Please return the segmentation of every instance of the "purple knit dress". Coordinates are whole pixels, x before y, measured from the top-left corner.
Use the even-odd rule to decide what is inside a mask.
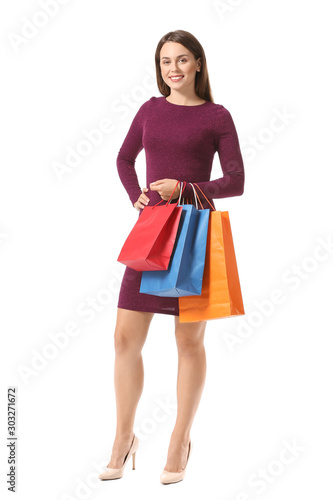
[[[145,148],[146,164],[146,186],[149,190],[145,193],[150,200],[149,207],[162,200],[157,191],[151,191],[149,187],[152,182],[168,178],[187,182],[183,197],[188,198],[190,203],[194,203],[193,190],[189,183],[197,183],[214,207],[213,198],[222,198],[242,195],[244,190],[244,166],[236,130],[231,114],[224,106],[208,101],[202,104],[193,106],[172,104],[163,97],[152,97],[141,106],[134,118],[117,156],[117,166],[119,177],[133,205],[142,192],[135,169],[135,160],[141,150]],[[119,293],[118,308],[174,315],[179,316],[178,297],[161,297],[139,292],[142,272],[134,270],[126,266]],[[224,177],[210,181],[213,158],[217,150]],[[199,196],[204,208],[212,209],[200,192]],[[171,203],[178,203],[178,199],[174,199]],[[165,205],[166,201],[162,201],[159,206]],[[139,209],[138,218],[141,214],[143,209]]]

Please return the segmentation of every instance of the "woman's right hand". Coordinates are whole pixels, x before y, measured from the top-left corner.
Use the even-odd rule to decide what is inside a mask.
[[[138,210],[143,209],[149,202],[150,201],[148,197],[143,193],[149,190],[147,189],[149,188],[143,188],[142,190],[142,194],[140,195],[138,199],[134,204],[133,206]]]

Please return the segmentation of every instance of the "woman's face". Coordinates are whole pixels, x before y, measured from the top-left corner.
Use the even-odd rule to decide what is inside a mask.
[[[200,57],[197,61],[192,53],[185,47],[181,44],[176,42],[166,42],[162,47],[160,51],[160,65],[162,77],[165,83],[172,89],[184,91],[187,89],[193,90],[195,80],[196,72],[200,67]]]

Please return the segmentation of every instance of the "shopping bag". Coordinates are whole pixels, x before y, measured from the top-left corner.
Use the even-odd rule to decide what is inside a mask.
[[[201,321],[245,314],[234,247],[232,235],[229,215],[228,211],[216,211],[213,206],[213,211],[210,212],[208,228],[206,256],[203,279],[201,296],[193,296],[179,297],[179,322],[186,322]],[[195,186],[202,192],[200,188],[194,183]]]
[[[118,261],[138,271],[150,270],[167,270],[175,242],[178,228],[183,207],[174,203],[170,203],[174,190],[169,199],[165,205],[159,206],[162,200],[153,206],[145,206],[133,228],[124,243],[117,260]],[[179,181],[178,181],[174,189],[175,190]]]
[[[183,206],[180,222],[177,233],[175,245],[170,260],[168,269],[163,271],[145,272],[143,270],[141,279],[140,292],[153,295],[171,297],[175,297],[191,295],[200,295],[202,287],[203,274],[205,261],[206,247],[209,216],[210,209],[199,210],[191,204],[188,204]]]

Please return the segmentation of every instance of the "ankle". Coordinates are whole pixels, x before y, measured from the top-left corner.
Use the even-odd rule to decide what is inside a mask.
[[[190,439],[190,434],[189,430],[188,432],[174,430],[172,433],[171,437],[172,441],[186,445],[189,443]]]
[[[115,440],[124,441],[128,440],[132,438],[133,438],[134,434],[133,430],[128,430],[130,431],[116,431]]]

